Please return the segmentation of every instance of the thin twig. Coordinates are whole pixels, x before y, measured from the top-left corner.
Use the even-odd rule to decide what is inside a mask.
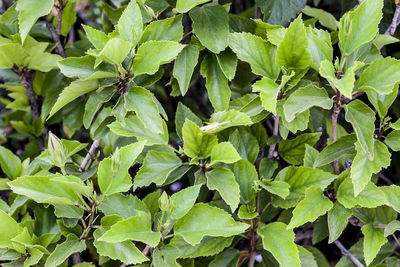
[[[345,256],[349,257],[352,262],[358,267],[364,267],[364,265],[358,260],[356,256],[351,253],[337,240],[333,242],[335,243],[335,244],[340,250],[342,255]]]
[[[148,245],[146,245],[142,252],[143,255],[146,256],[148,254],[151,247]]]
[[[46,25],[51,34],[52,38],[56,45],[58,54],[64,58],[66,57],[64,48],[61,42],[60,36],[61,36],[62,19],[63,15],[63,11],[64,5],[63,0],[58,0],[58,4],[56,5],[55,6],[57,10],[57,22],[55,30],[53,26],[50,22],[46,22]]]
[[[392,36],[395,32],[397,28],[400,23],[400,19],[399,21],[400,15],[400,4],[396,4],[396,7],[395,12],[393,17],[392,22],[384,34]]]
[[[86,166],[91,158],[96,156],[95,155],[96,150],[100,145],[101,139],[98,139],[94,141],[89,150],[87,154],[81,164],[79,169],[80,169],[81,172],[84,172],[86,167]]]
[[[274,115],[274,121],[273,136],[278,136],[279,130],[279,116]],[[277,144],[277,142],[273,144],[272,144],[269,149],[268,158],[271,159],[274,157],[275,148]]]
[[[337,94],[336,95],[336,100],[334,104],[334,107],[332,115],[332,126],[331,141],[332,143],[336,142],[337,138],[337,125],[338,117],[340,113],[341,107],[341,95],[339,91],[337,90],[336,89]],[[339,162],[340,161],[336,160],[333,163],[334,172],[335,174],[339,174],[340,173]]]
[[[20,79],[21,84],[25,87],[26,91],[26,94],[28,98],[32,113],[32,115],[33,119],[37,119],[39,116],[39,108],[35,95],[33,88],[33,81],[35,73],[33,70],[25,70],[21,72]]]

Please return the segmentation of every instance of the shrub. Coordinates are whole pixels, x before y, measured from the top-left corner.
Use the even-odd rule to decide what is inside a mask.
[[[400,228],[400,188],[396,183],[400,137],[399,105],[396,101],[400,79],[400,66],[395,35],[400,9],[399,1],[365,0],[360,3],[327,1],[283,0],[262,1],[152,0],[113,1],[19,0],[14,3],[3,1],[0,22],[1,129],[0,164],[3,176],[0,180],[0,263],[4,266],[156,266],[332,266],[399,266],[397,232]]]

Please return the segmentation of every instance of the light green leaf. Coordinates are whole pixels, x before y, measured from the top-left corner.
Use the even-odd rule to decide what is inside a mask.
[[[210,190],[217,190],[220,194],[223,199],[230,207],[233,213],[237,208],[240,201],[240,189],[239,185],[236,181],[234,175],[229,169],[221,167],[217,167],[206,173],[207,181],[207,185]]]
[[[239,259],[240,255],[239,251],[234,249],[228,249],[226,250],[214,258],[215,259],[211,261],[208,267],[222,267],[237,266],[238,264]]]
[[[6,43],[0,45],[0,69],[11,69],[15,63],[18,66],[23,66],[25,60],[28,56],[28,55],[25,50],[20,44],[16,43]]]
[[[96,248],[97,252],[102,256],[106,256],[112,258],[110,259],[119,260],[127,264],[138,264],[148,260],[134,244],[130,241],[126,241],[114,243],[110,243],[97,240],[108,230],[109,230],[112,225],[118,221],[119,217],[117,216],[108,216],[102,218],[101,222],[102,228],[97,229],[93,234],[95,238],[93,244]]]
[[[86,36],[95,48],[100,50],[104,48],[110,38],[103,32],[93,28],[87,25],[82,25],[85,31],[86,35]]]
[[[66,240],[62,243],[57,245],[53,252],[50,254],[46,261],[45,266],[45,267],[49,267],[61,265],[64,261],[68,259],[72,254],[81,252],[86,249],[86,247],[85,240],[80,240],[77,236],[73,234],[69,234],[66,238]]]
[[[303,267],[317,267],[319,266],[316,261],[313,254],[308,250],[302,246],[298,245],[297,244],[297,248],[298,248],[301,265]]]
[[[123,40],[131,42],[135,46],[140,39],[143,32],[143,24],[141,11],[136,1],[130,1],[128,5],[124,10],[116,26],[120,36]]]
[[[175,123],[177,135],[182,139],[182,128],[184,124],[186,119],[187,119],[193,122],[198,126],[201,127],[202,125],[202,120],[187,107],[181,102],[179,102],[177,108],[175,116]]]
[[[211,153],[211,161],[209,164],[210,166],[213,165],[218,162],[221,162],[229,164],[233,163],[241,159],[240,155],[238,153],[233,145],[229,142],[222,142],[212,148]]]
[[[374,208],[383,205],[387,202],[386,197],[384,193],[381,189],[371,182],[368,183],[363,190],[355,197],[354,192],[353,185],[350,179],[345,179],[340,185],[337,192],[337,198],[339,202],[346,208],[362,207],[369,208]]]
[[[320,65],[319,72],[321,76],[328,80],[332,87],[336,88],[346,97],[351,99],[354,85],[355,81],[355,71],[362,65],[360,62],[356,61],[354,65],[353,65],[345,71],[344,75],[339,79],[336,76],[334,67],[331,61],[323,60]]]
[[[252,203],[254,201],[256,194],[254,188],[254,184],[258,179],[257,172],[255,166],[248,161],[243,159],[236,162],[230,166],[230,168],[234,174],[236,181],[239,185],[240,191],[240,204]]]
[[[130,42],[123,40],[119,38],[113,38],[109,40],[101,51],[98,58],[104,59],[105,61],[118,65],[122,63],[127,56],[130,51],[131,51],[132,45]]]
[[[338,177],[332,173],[326,172],[321,170],[303,166],[299,167],[290,166],[280,171],[276,177],[274,181],[282,181],[288,183],[290,186],[290,193],[284,200],[277,196],[273,196],[272,204],[277,207],[288,208],[295,207],[299,199],[304,196],[306,189],[312,186],[317,186],[324,189],[333,181]]]
[[[237,61],[238,61],[235,53],[229,48],[228,48],[216,55],[219,64],[226,77],[231,81],[235,76],[237,65]]]
[[[32,27],[39,18],[46,15],[50,13],[54,3],[54,0],[21,0],[23,1],[18,1],[16,6],[16,10],[19,11],[18,18],[19,26],[19,30],[21,37],[22,44],[23,44],[28,34]]]
[[[30,58],[29,62],[27,65],[28,68],[44,72],[48,72],[52,70],[53,69],[57,69],[57,62],[63,58],[58,55],[57,55],[49,53],[36,53],[38,54],[33,54]]]
[[[149,41],[142,44],[138,49],[133,62],[133,71],[136,76],[144,74],[148,74],[150,75],[155,74],[158,70],[160,65],[168,63],[174,59],[181,51],[185,46],[177,42],[171,41]]]
[[[393,122],[389,123],[389,125],[392,129],[396,130],[400,130],[400,119],[396,119],[398,120],[395,122]]]
[[[6,148],[2,146],[0,146],[0,165],[2,170],[10,179],[14,179],[18,177],[21,173],[22,168],[22,164],[20,158],[15,155],[9,150]]]
[[[330,163],[345,156],[351,155],[356,153],[354,144],[357,140],[355,134],[346,135],[341,137],[335,142],[329,145],[322,150],[317,156],[312,167],[316,168]]]
[[[83,115],[83,124],[86,129],[89,129],[96,114],[99,110],[103,104],[111,100],[111,99],[116,92],[115,88],[109,87],[104,89],[97,93],[97,92],[90,94],[85,105],[85,111]]]
[[[338,239],[348,224],[348,220],[349,218],[352,214],[351,210],[344,208],[340,203],[336,202],[331,210],[328,211],[328,217],[327,222],[328,220],[329,238],[328,243],[331,243]]]
[[[58,111],[69,103],[71,102],[80,96],[86,93],[88,93],[98,88],[98,81],[96,80],[91,80],[85,81],[78,80],[71,82],[71,84],[65,88],[59,96],[56,102],[50,111],[48,119],[51,117]]]
[[[264,249],[270,252],[279,263],[280,267],[301,267],[300,262],[299,253],[296,244],[294,243],[295,235],[292,230],[288,230],[286,224],[279,222],[274,222],[266,225],[262,225],[258,227],[257,232],[261,237]],[[284,250],[281,248],[285,248]]]
[[[224,50],[228,46],[229,32],[229,19],[228,14],[225,8],[221,5],[212,3],[213,4],[208,4],[201,7],[196,7],[191,10],[189,14],[192,21],[192,27],[194,32],[201,43],[203,45],[212,52],[217,54]]]
[[[130,111],[134,111],[145,127],[149,129],[151,132],[158,133],[163,133],[163,124],[161,116],[159,114],[159,110],[157,105],[153,99],[153,94],[145,88],[137,86],[133,86],[124,96],[125,100],[125,106],[126,110]]]
[[[161,236],[161,232],[153,232],[151,229],[151,221],[150,217],[146,214],[142,212],[138,212],[138,215],[127,219],[121,220],[112,225],[110,229],[105,232],[98,240],[110,243],[118,243],[123,242],[128,240],[132,240],[142,242],[154,247],[159,243]]]
[[[0,248],[12,247],[12,244],[11,239],[13,238],[19,234],[23,231],[23,228],[11,217],[5,212],[4,211],[0,209]]]
[[[173,73],[174,78],[177,80],[181,94],[184,96],[186,93],[189,87],[194,70],[194,69],[198,62],[199,53],[199,49],[194,45],[187,45],[177,56],[174,64]]]
[[[300,15],[299,17],[292,22],[286,32],[284,37],[282,41],[279,45],[277,49],[276,60],[276,64],[281,67],[283,66],[289,69],[304,69],[310,66],[311,61],[311,57],[307,49],[308,45],[308,40],[304,25]]]
[[[377,255],[380,249],[387,241],[387,240],[384,236],[384,230],[382,229],[376,228],[371,224],[367,224],[363,226],[362,226],[361,230],[364,236],[363,246],[364,252],[364,258],[367,265],[369,265]]]
[[[241,112],[236,110],[229,110],[225,111],[222,111],[213,113],[211,116],[210,120],[210,124],[202,127],[200,128],[204,131],[214,133],[219,132],[230,127],[237,126],[241,126],[250,125],[253,123],[250,117],[244,113]]]
[[[370,160],[374,159],[374,141],[373,137],[375,129],[375,113],[364,103],[357,99],[344,106],[346,114],[345,115],[346,120],[351,123],[355,132],[357,136],[358,141]]]
[[[378,188],[385,194],[386,198],[386,205],[391,207],[398,212],[400,212],[400,199],[397,197],[400,193],[400,187],[395,185],[392,185],[388,186],[383,186]]]
[[[207,54],[203,60],[201,66],[201,74],[206,80],[206,87],[210,101],[216,111],[221,111],[229,109],[229,103],[231,95],[231,91],[228,84],[228,80],[219,65],[217,58],[214,54]]]
[[[284,199],[290,194],[289,187],[290,189],[290,185],[288,183],[281,181],[264,180],[259,182],[259,185],[264,189],[271,193],[276,195]]]
[[[203,3],[210,1],[211,0],[177,0],[176,5],[176,10],[180,13],[185,13],[192,9],[194,7]]]
[[[378,173],[382,168],[386,168],[390,165],[391,155],[387,148],[384,144],[379,141],[375,140],[374,143],[374,159],[370,160],[367,155],[361,147],[358,141],[354,144],[357,152],[352,164],[350,177],[354,186],[354,193],[356,197],[371,180],[372,174]]]
[[[335,18],[332,14],[321,9],[315,8],[313,8],[307,5],[302,10],[303,13],[311,17],[319,18],[318,19],[319,21],[322,26],[324,26],[333,31],[336,31],[338,27],[338,23]]]
[[[313,222],[319,217],[323,215],[333,207],[332,202],[328,198],[324,196],[321,188],[316,186],[312,186],[305,191],[305,195],[304,199],[299,202],[293,211],[293,215],[286,229],[291,229],[302,225],[308,222]]]
[[[81,202],[82,195],[87,196],[91,195],[91,188],[85,185],[84,184],[81,179],[73,176],[68,176],[52,175],[50,176],[26,176],[20,177],[13,181],[8,183],[13,192],[22,195],[24,195],[39,203],[59,204],[74,205]]]
[[[277,101],[278,94],[281,88],[281,87],[272,80],[270,78],[264,77],[262,79],[256,82],[252,85],[253,91],[258,92],[260,92],[260,98],[264,109],[276,115],[277,113],[276,109]]]
[[[206,158],[210,156],[213,147],[218,144],[218,140],[216,136],[203,131],[193,122],[187,119],[186,120],[182,128],[182,133],[184,144],[183,148],[186,155],[192,158],[196,157],[202,158]]]
[[[255,74],[264,76],[274,80],[278,77],[279,71],[278,65],[276,67],[275,60],[276,48],[272,45],[258,36],[247,33],[231,33],[229,36],[229,45],[232,50],[236,53],[239,59],[246,62],[250,64],[252,70]]]
[[[377,111],[379,115],[380,118],[384,118],[387,114],[389,109],[397,97],[399,88],[395,86],[393,92],[387,95],[384,95],[378,94],[374,91],[370,90],[366,91],[366,93],[368,97],[368,99]]]
[[[121,193],[117,193],[119,194],[114,194],[106,197],[100,204],[98,208],[103,213],[107,216],[116,215],[125,219],[136,216],[142,212],[147,213],[147,216],[150,218],[151,215],[145,203],[137,197],[132,195],[124,195]]]
[[[228,237],[239,234],[245,231],[250,226],[244,223],[237,222],[225,211],[216,207],[212,207],[203,203],[198,203],[183,217],[177,221],[174,227],[174,233],[184,238],[186,242],[192,245],[199,244],[205,236],[224,237]]]
[[[358,86],[358,90],[362,91],[369,90],[373,90],[377,93],[386,95],[392,93],[393,89],[400,81],[400,70],[400,61],[394,58],[388,57],[384,58],[378,59],[371,63],[363,72],[357,84]]]
[[[95,61],[95,57],[89,56],[77,57],[69,57],[61,60],[57,62],[58,67],[59,67],[61,72],[66,76],[72,78],[78,78],[82,80],[90,80],[104,78],[108,78],[117,77],[118,75],[112,65],[106,64],[101,64],[94,69]]]
[[[289,140],[282,140],[279,145],[278,150],[279,155],[287,162],[296,165],[300,165],[303,161],[304,154],[305,150],[305,144],[312,146],[316,144],[320,137],[322,133],[308,133],[297,136],[295,139]]]
[[[331,109],[333,102],[329,97],[325,89],[320,88],[311,84],[307,86],[298,89],[288,97],[283,106],[285,115],[285,119],[289,122],[295,119],[295,115],[309,109],[314,106],[317,106],[326,109]]]
[[[387,135],[385,139],[385,143],[394,151],[399,151],[400,149],[400,130],[394,130]]]
[[[308,40],[308,50],[311,56],[311,67],[318,71],[320,67],[322,61],[327,60],[330,62],[333,60],[333,50],[332,45],[331,38],[330,34],[326,31],[314,28],[310,26],[306,29]]]
[[[183,36],[182,15],[178,15],[173,17],[160,20],[151,22],[145,29],[141,38],[140,43],[144,43],[151,40],[162,41],[160,40],[173,41],[180,41]]]
[[[358,48],[362,45],[371,41],[372,41],[378,32],[378,25],[382,17],[383,1],[379,0],[366,0],[354,10],[347,13],[340,19],[339,33],[339,37],[340,47],[343,54],[349,55]]]
[[[242,158],[247,160],[252,163],[255,163],[256,160],[259,152],[259,145],[257,139],[245,128],[237,128],[229,137],[229,142],[233,145],[237,152]]]
[[[396,220],[395,220],[386,225],[386,226],[384,230],[384,237],[388,237],[390,235],[394,234],[395,232],[400,230],[400,221]]]
[[[162,121],[163,129],[163,133],[154,133],[149,130],[141,121],[138,116],[131,115],[126,117],[123,123],[116,121],[106,126],[110,128],[110,130],[116,134],[121,136],[132,137],[136,137],[139,141],[146,140],[148,145],[159,144],[164,144],[168,143],[168,135],[167,126],[165,122],[166,121]]]
[[[202,185],[195,185],[186,188],[172,195],[169,200],[170,202],[170,206],[169,215],[172,219],[177,220],[186,215],[193,206],[199,194]]]
[[[146,142],[145,140],[140,142],[134,143],[123,147],[119,150],[118,154],[114,154],[112,158],[107,158],[100,162],[98,169],[98,182],[101,192],[105,195],[110,195],[116,193],[128,191],[132,185],[131,177],[128,171],[142,151]]]
[[[134,180],[134,189],[141,187],[151,185],[149,184],[154,183],[157,185],[162,185],[165,181],[170,173],[180,166],[182,163],[179,157],[174,154],[169,153],[165,152],[159,152],[152,150],[147,153],[147,154],[144,160],[143,164],[137,173]]]

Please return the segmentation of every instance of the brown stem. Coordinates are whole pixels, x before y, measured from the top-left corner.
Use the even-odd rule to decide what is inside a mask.
[[[279,130],[279,116],[274,116],[274,123],[273,132],[273,136],[278,136]],[[268,158],[271,159],[273,158],[275,150],[277,143],[275,143],[271,145],[269,149]]]
[[[336,142],[337,138],[337,124],[338,118],[341,108],[341,96],[340,92],[336,90],[337,93],[333,111],[332,116],[332,126],[331,141],[332,143]],[[340,173],[339,162],[338,160],[335,160],[333,163],[334,172],[335,174],[339,174]]]
[[[80,237],[80,240],[86,239],[88,234],[89,234],[90,230],[90,229],[94,228],[93,225],[95,212],[96,206],[96,202],[94,201],[91,208],[89,212],[89,221],[87,225],[82,233]]]
[[[142,252],[143,255],[146,256],[148,254],[151,247],[148,245],[146,245]]]
[[[400,16],[400,4],[396,4],[396,7],[395,12],[393,17],[392,22],[388,28],[385,33],[387,35],[393,35],[395,32],[400,22],[399,18]]]
[[[356,256],[351,253],[337,240],[333,242],[335,243],[335,244],[340,250],[342,255],[345,256],[349,257],[352,262],[358,267],[364,267],[364,265],[358,260]]]
[[[100,145],[101,139],[98,139],[94,141],[89,150],[87,154],[81,164],[79,169],[80,169],[81,172],[84,172],[86,167],[86,166],[91,158],[96,156],[95,155],[96,150]]]
[[[33,81],[35,73],[33,70],[23,70],[20,76],[20,80],[21,84],[25,87],[27,96],[31,107],[32,115],[33,119],[37,119],[39,116],[39,108],[35,95],[33,88]]]
[[[58,4],[56,5],[55,6],[57,10],[57,24],[55,30],[53,26],[50,22],[46,22],[46,25],[51,34],[52,38],[56,45],[58,54],[64,58],[66,57],[64,48],[61,42],[60,36],[61,36],[62,19],[63,15],[63,11],[64,5],[63,0],[58,0]]]

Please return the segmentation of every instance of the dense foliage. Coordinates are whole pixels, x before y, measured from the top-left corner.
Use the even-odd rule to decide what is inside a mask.
[[[400,141],[400,106],[397,101],[400,67],[396,30],[400,11],[399,1],[367,0],[362,1],[304,0],[209,1],[205,0],[20,0],[2,1],[0,21],[0,126],[1,130],[0,163],[0,266],[197,266],[281,266],[288,267],[341,266],[400,266],[400,244],[397,238],[400,228],[400,189],[398,176]]]

